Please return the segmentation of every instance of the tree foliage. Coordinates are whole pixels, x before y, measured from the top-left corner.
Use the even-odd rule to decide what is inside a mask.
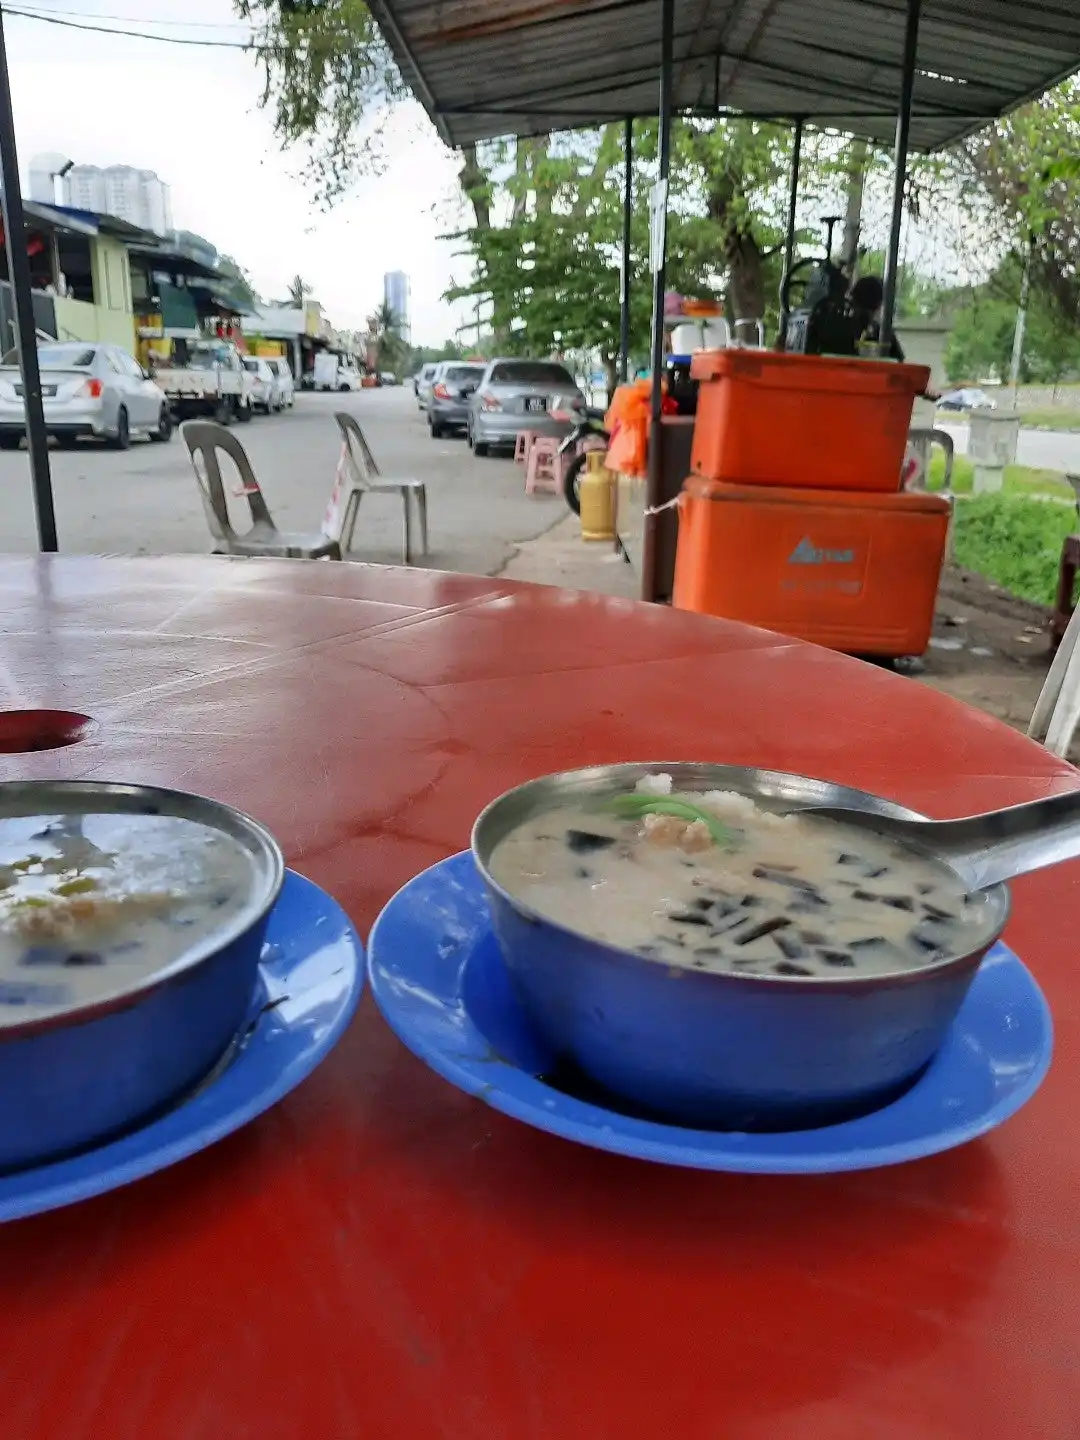
[[[472,281],[455,287],[450,298],[480,301],[504,350],[539,352],[596,349],[611,372],[619,349],[624,173],[623,127],[614,125],[598,130],[481,147],[466,157],[465,176],[474,222],[454,237],[462,246],[474,272]],[[677,121],[673,129],[667,255],[668,288],[694,295],[726,295],[730,316],[770,321],[775,315],[785,217],[784,179],[791,161],[788,128],[749,121]],[[640,355],[647,348],[651,310],[647,195],[657,173],[657,126],[644,122],[635,128],[630,296],[631,348]]]
[[[380,121],[389,105],[405,93],[391,55],[364,0],[320,0],[314,4],[296,0],[233,0],[237,14],[254,25],[253,49],[263,74],[263,103],[272,110],[276,135],[284,146],[306,145],[309,156],[309,175],[317,198],[328,205],[346,191],[358,174],[378,164]]]
[[[595,132],[463,149],[459,181],[469,220],[456,235],[474,277],[452,293],[482,303],[499,346],[539,349],[597,347],[609,362],[617,347],[621,205],[621,126]],[[1080,86],[1075,78],[984,130],[944,157],[913,158],[906,191],[910,214],[944,209],[973,240],[972,269],[1013,256],[995,279],[995,288],[963,320],[955,354],[966,361],[1002,352],[1007,295],[998,293],[1030,251],[1032,290],[1029,366],[1033,373],[1067,352],[1070,329],[1080,327]],[[238,14],[253,23],[266,103],[283,146],[307,145],[314,194],[328,204],[341,195],[356,175],[378,163],[380,122],[404,91],[392,59],[364,0],[233,0]],[[669,232],[669,278],[672,288],[725,293],[730,316],[770,319],[775,314],[791,140],[788,127],[725,119],[675,122]],[[864,179],[882,161],[881,153],[810,134],[804,144],[802,196],[848,197],[844,248],[850,253]],[[631,333],[635,349],[643,350],[648,335],[647,194],[656,174],[656,125],[641,123],[636,130]],[[922,308],[929,298],[902,295],[903,304]]]
[[[951,381],[976,381],[991,375],[1003,382],[1009,377],[1017,316],[1018,264],[1011,257],[958,314],[951,332],[945,358],[946,373]],[[1055,384],[1080,370],[1080,332],[1062,316],[1052,297],[1033,287],[1027,307],[1019,376],[1020,383]]]
[[[966,174],[990,200],[1000,239],[1015,256],[1024,257],[1030,246],[1032,289],[1045,296],[1064,324],[1080,326],[1080,78],[1072,78],[973,137],[956,155],[961,178]],[[1019,286],[1019,267],[1014,267],[1015,285]]]
[[[390,305],[384,302],[380,304],[368,319],[367,330],[369,346],[373,354],[376,369],[381,372],[401,368],[408,362],[409,346],[400,332],[397,316]]]
[[[308,297],[312,295],[312,287],[303,279],[302,275],[296,274],[289,283],[287,293],[293,305],[297,308],[303,308]]]

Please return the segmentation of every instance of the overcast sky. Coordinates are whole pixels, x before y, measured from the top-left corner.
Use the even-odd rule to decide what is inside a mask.
[[[240,42],[246,33],[227,0],[5,0],[5,25],[20,162],[27,193],[29,161],[35,153],[55,151],[79,163],[132,165],[153,170],[170,185],[174,224],[203,235],[246,267],[261,295],[280,298],[297,272],[309,282],[336,326],[358,327],[381,298],[384,271],[403,269],[411,276],[414,342],[439,344],[454,332],[456,317],[441,299],[455,266],[452,247],[438,238],[447,228],[447,208],[455,189],[456,164],[416,106],[402,107],[390,124],[387,174],[364,182],[327,215],[316,208],[300,175],[302,156],[280,154],[267,114],[259,108],[260,74],[252,57],[239,49],[199,47],[98,34],[10,14],[8,7],[95,25],[148,30],[175,38]]]

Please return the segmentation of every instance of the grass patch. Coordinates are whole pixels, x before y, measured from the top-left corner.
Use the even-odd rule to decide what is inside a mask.
[[[1080,431],[1080,409],[1068,407],[1033,408],[1021,413],[1021,427],[1036,427],[1064,431]]]
[[[1076,529],[1077,519],[1074,508],[1038,501],[1024,495],[1003,493],[972,496],[957,503],[954,526],[954,557],[959,565],[981,574],[1018,597],[1044,605],[1054,603],[1062,540]]]
[[[1020,495],[1043,495],[1071,501],[1075,499],[1073,490],[1058,471],[1013,465],[1005,468],[1002,493]],[[973,492],[974,466],[968,457],[957,455],[954,461],[952,487],[957,494],[969,494]],[[928,489],[939,490],[943,484],[944,470],[944,457],[935,446],[931,459],[928,480]]]

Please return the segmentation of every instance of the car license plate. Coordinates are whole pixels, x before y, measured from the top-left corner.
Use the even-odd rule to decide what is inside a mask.
[[[545,398],[541,397],[527,397],[525,403],[526,412],[542,412],[546,410],[547,406]]]

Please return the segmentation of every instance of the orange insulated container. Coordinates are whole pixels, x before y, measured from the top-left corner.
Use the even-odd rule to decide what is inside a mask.
[[[740,621],[848,653],[892,657],[922,655],[929,641],[950,516],[949,501],[927,493],[864,494],[842,491],[822,492],[737,485],[689,477],[681,496],[673,606]]]
[[[691,358],[691,376],[700,382],[691,464],[693,472],[711,479],[756,484],[829,490],[898,491],[914,399],[924,391],[931,375],[927,367],[884,361],[810,356],[754,350],[728,349],[699,352]]]

